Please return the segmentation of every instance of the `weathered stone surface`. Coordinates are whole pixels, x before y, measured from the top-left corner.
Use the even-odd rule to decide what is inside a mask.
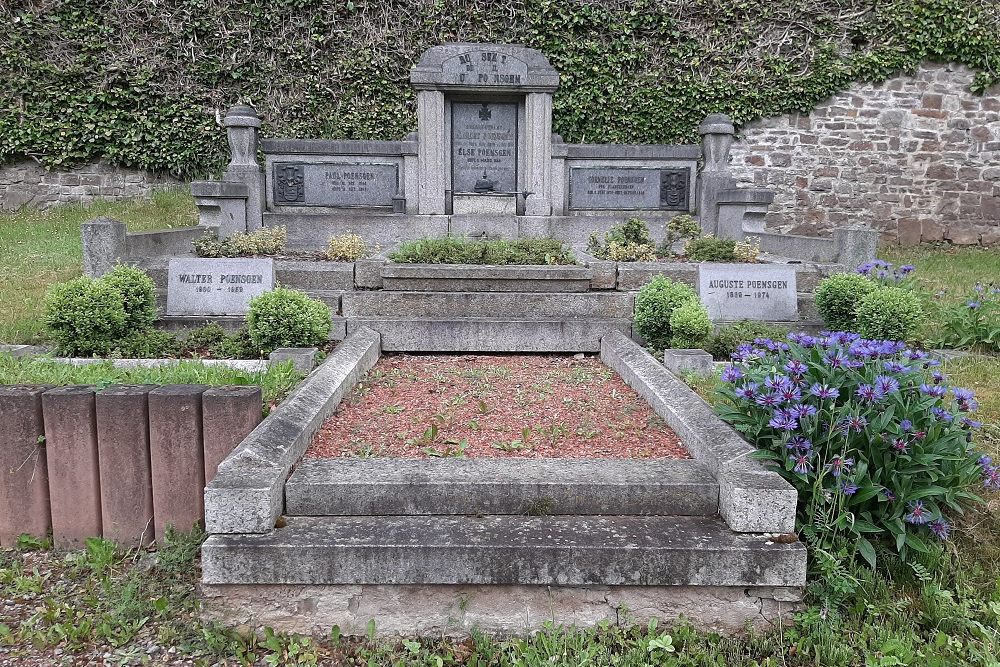
[[[529,318],[538,316],[548,318],[628,318],[632,317],[634,296],[623,292],[592,293],[496,292],[423,292],[379,291],[345,293],[343,300],[343,313],[345,317],[422,317],[443,319],[462,317],[500,317]]]
[[[725,483],[731,484],[728,492],[720,493],[720,513],[733,530],[751,529],[755,532],[786,532],[794,520],[795,503],[788,504],[789,492],[794,495],[794,489],[776,473],[765,471],[759,463],[749,458],[754,448],[733,429],[716,416],[709,405],[638,345],[620,333],[612,332],[602,337],[601,360],[618,373],[634,389],[648,401],[653,408],[680,437],[686,449],[715,475],[721,486]],[[745,511],[745,501],[756,493],[759,497],[752,520],[742,518],[740,513]],[[736,477],[725,477],[729,473],[737,473]],[[745,472],[755,473],[751,475],[738,475]]]
[[[661,625],[682,619],[703,630],[733,634],[744,632],[748,626],[765,632],[790,621],[793,613],[803,608],[801,587],[627,586],[582,586],[464,585],[202,585],[203,619],[247,629],[266,625],[282,632],[328,637],[331,627],[337,625],[345,636],[367,636],[369,620],[376,619],[376,635],[386,637],[438,636],[467,637],[474,631],[505,634],[526,634],[544,629],[549,624],[585,627],[604,622],[614,625],[628,623],[644,624],[655,618]]]
[[[265,226],[286,225],[288,234],[287,245],[288,249],[313,250],[325,247],[330,237],[353,233],[360,235],[369,244],[384,247],[406,240],[444,236],[449,233],[449,217],[444,215],[402,215],[396,214],[346,215],[342,212],[326,213],[280,213],[266,212],[264,216]],[[443,214],[443,189],[441,194]]]
[[[106,217],[102,217],[87,221],[81,225],[81,237],[83,256],[83,266],[84,274],[93,277],[99,277],[110,271],[116,263],[127,260],[126,239],[126,224]]]
[[[452,209],[453,217],[450,228],[455,235],[470,235],[476,231],[485,231],[497,235],[497,228],[503,228],[507,230],[516,228],[517,195],[492,193],[482,194],[456,193],[452,195]],[[485,225],[479,221],[474,227],[471,222],[478,219],[489,219],[493,224]],[[457,216],[459,223],[454,220]]]
[[[454,459],[438,460],[373,458],[369,459],[303,459],[285,485],[286,514],[307,516],[356,515],[544,514],[645,515],[715,515],[718,510],[718,486],[714,477],[697,462],[688,460],[600,461],[548,459]]]
[[[103,537],[123,545],[144,546],[154,541],[152,486],[149,445],[148,394],[154,387],[150,385],[116,385],[98,391],[95,396]]]
[[[275,284],[273,260],[257,258],[219,259],[178,259],[169,261],[167,291],[167,313],[173,315],[245,315],[251,299],[273,289]]]
[[[206,530],[211,533],[261,533],[272,529],[283,508],[283,489],[288,473],[310,443],[316,431],[365,372],[375,364],[380,354],[379,335],[370,329],[361,329],[343,341],[328,358],[273,411],[220,465],[217,475],[205,489],[204,496]]]
[[[347,323],[348,334],[360,327],[369,327],[379,332],[382,338],[382,349],[386,351],[491,352],[594,352],[600,350],[600,337],[608,331],[631,331],[631,320],[626,318],[551,319],[539,318],[473,318],[451,319],[367,317],[351,318]]]
[[[768,321],[786,321],[798,319],[796,272],[794,266],[779,264],[730,264],[705,262],[699,265],[699,295],[713,321],[734,321],[742,319],[752,319]]]
[[[202,395],[202,423],[205,481],[207,485],[215,476],[219,465],[248,434],[260,423],[262,416],[262,389],[257,386],[218,386],[207,389]]]
[[[393,198],[400,192],[401,178],[398,163],[377,163],[368,158],[363,161],[332,161],[320,157],[320,161],[273,162],[271,175],[272,191],[271,196],[276,206],[310,206],[356,208],[391,207]]]
[[[517,191],[517,158],[518,130],[517,125],[518,105],[514,103],[484,101],[480,102],[451,102],[452,190],[456,193],[489,192],[512,193]]]
[[[721,520],[704,517],[495,516],[477,517],[422,516],[418,517],[288,517],[286,526],[262,535],[213,535],[202,547],[203,582],[207,584],[469,584],[786,586],[804,586],[806,557],[804,545],[771,543],[764,536],[733,533]]]
[[[693,263],[665,262],[619,262],[617,268],[618,277],[617,286],[618,290],[637,290],[654,278],[659,275],[697,287],[698,281],[698,265]]]
[[[269,364],[276,364],[291,361],[296,370],[307,374],[312,371],[316,364],[316,359],[319,349],[314,347],[307,348],[279,348],[271,352],[268,358]]]
[[[42,538],[47,536],[51,527],[48,480],[41,395],[51,388],[47,386],[0,386],[0,547],[8,548],[14,546],[19,535],[27,534]]]
[[[687,211],[690,207],[689,189],[692,176],[690,168],[611,166],[570,166],[569,177],[568,208],[573,209],[596,210],[672,210]]]
[[[712,375],[715,370],[714,364],[711,354],[701,349],[687,349],[669,348],[664,351],[663,363],[673,373],[691,372],[701,375]]]
[[[590,269],[593,274],[591,281],[591,290],[614,290],[617,284],[617,262],[599,259],[591,255],[584,250],[579,248],[574,248],[573,252],[579,262]]]
[[[591,269],[583,266],[519,266],[431,265],[386,263],[382,268],[383,289],[395,291],[436,291],[537,292],[588,292],[593,273]]]
[[[60,548],[81,548],[88,537],[97,537],[102,535],[102,519],[94,388],[87,386],[69,386],[48,390],[42,397],[49,485],[49,495],[52,517],[53,543]]]
[[[202,430],[202,394],[208,388],[204,385],[165,385],[150,391],[148,397],[150,428],[150,444],[155,536],[158,543],[163,540],[167,526],[171,525],[178,530],[187,531],[202,520],[203,512],[202,492],[205,478]]]

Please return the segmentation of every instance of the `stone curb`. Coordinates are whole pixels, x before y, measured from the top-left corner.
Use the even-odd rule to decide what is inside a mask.
[[[369,328],[360,328],[343,341],[327,359],[220,464],[217,475],[205,489],[205,525],[208,533],[263,533],[272,529],[284,506],[284,483],[291,469],[308,447],[316,431],[363,374],[375,364],[380,354],[380,336]]]
[[[719,512],[731,529],[737,532],[764,533],[788,533],[794,531],[797,492],[777,473],[767,470],[750,456],[756,449],[744,440],[737,432],[715,415],[709,405],[640,346],[619,332],[610,332],[601,338],[601,360],[620,375],[634,389],[641,394],[677,434],[693,457],[709,469],[720,484]]]

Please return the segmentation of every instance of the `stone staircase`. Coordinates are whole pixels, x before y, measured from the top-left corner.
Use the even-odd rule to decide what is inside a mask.
[[[462,585],[798,587],[804,578],[805,555],[801,544],[781,544],[761,535],[734,533],[718,515],[719,487],[709,470],[693,460],[646,461],[495,459],[400,460],[396,459],[305,459],[285,484],[285,518],[277,529],[262,535],[212,536],[203,549],[204,584],[291,584],[317,586],[392,585]]]

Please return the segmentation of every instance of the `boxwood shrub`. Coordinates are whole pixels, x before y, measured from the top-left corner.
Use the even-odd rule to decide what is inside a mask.
[[[253,298],[250,302],[247,317],[248,336],[263,356],[280,347],[308,347],[324,345],[327,341],[331,326],[331,315],[329,307],[321,301],[315,300],[300,291],[279,287],[271,291]]]
[[[683,283],[672,280],[663,276],[657,276],[641,288],[636,296],[634,311],[634,323],[636,330],[650,347],[661,350],[671,346],[671,340],[673,333],[671,326],[671,318],[675,310],[687,302],[698,302],[698,297],[693,288]]]
[[[864,297],[880,288],[880,285],[864,275],[853,273],[839,273],[825,278],[818,286],[815,293],[815,301],[819,314],[828,328],[832,330],[854,331],[856,327],[856,309]]]

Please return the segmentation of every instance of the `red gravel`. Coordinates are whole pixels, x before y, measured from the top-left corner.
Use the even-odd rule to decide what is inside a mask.
[[[678,437],[622,379],[594,358],[515,355],[410,356],[384,356],[320,429],[305,456],[310,457],[379,456],[418,458],[437,456],[560,458],[689,458]]]

